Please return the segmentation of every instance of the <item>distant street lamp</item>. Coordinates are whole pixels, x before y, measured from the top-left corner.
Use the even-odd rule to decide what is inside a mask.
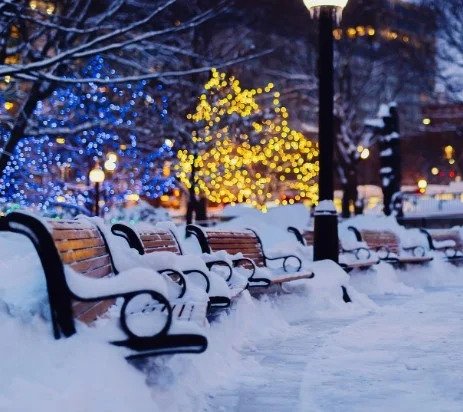
[[[318,64],[319,86],[319,204],[315,210],[314,260],[321,260],[328,259],[338,262],[339,254],[339,249],[337,219],[337,213],[333,202],[334,192],[334,147],[335,143],[334,122],[334,69],[333,65],[334,55],[333,32],[335,19],[339,21],[340,15],[349,0],[303,0],[311,15],[319,18],[319,57]]]
[[[113,152],[109,152],[106,156],[106,160],[107,159],[104,164],[104,169],[108,171],[108,172],[112,172],[116,169],[117,165],[118,158],[117,154]]]
[[[100,184],[104,182],[105,178],[105,174],[104,172],[100,167],[98,162],[97,161],[94,168],[90,171],[89,176],[90,181],[94,184],[95,196],[94,212],[95,216],[99,216],[100,212],[100,208],[99,204],[100,200]]]
[[[417,185],[420,193],[425,193],[428,186],[428,182],[424,179],[420,179],[419,181],[418,179]]]

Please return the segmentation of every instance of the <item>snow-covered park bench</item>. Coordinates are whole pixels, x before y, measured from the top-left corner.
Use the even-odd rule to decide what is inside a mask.
[[[362,241],[366,243],[370,249],[378,253],[379,258],[382,260],[392,264],[404,265],[409,264],[426,264],[433,260],[432,256],[427,255],[425,247],[421,245],[409,245],[407,246],[401,245],[400,237],[393,232],[388,230],[361,229],[361,230],[349,225],[349,228],[355,235],[358,241]]]
[[[339,241],[340,265],[348,272],[357,269],[364,270],[376,265],[379,261],[378,257],[367,247],[360,245],[354,245],[350,247],[348,246],[344,247],[342,241]],[[307,229],[302,231],[294,227],[288,227],[288,232],[292,233],[301,244],[305,246],[314,246],[314,231]]]
[[[267,256],[263,250],[262,243],[258,235],[252,230],[229,230],[207,229],[194,225],[187,225],[187,232],[193,235],[198,239],[202,252],[208,254],[221,251],[224,251],[231,255],[239,255],[233,258],[233,263],[234,267],[243,266],[253,271],[249,277],[249,285],[250,289],[280,285],[284,283],[304,279],[310,279],[314,277],[314,273],[310,271],[305,272],[301,271],[302,265],[301,259],[295,255]],[[269,261],[281,262],[280,267],[284,270],[285,274],[269,278],[255,277],[256,271],[258,267],[267,267]],[[297,265],[291,269],[291,261]]]
[[[461,237],[459,228],[452,228],[450,229],[421,229],[421,232],[424,233],[427,239],[431,250],[444,253],[448,261],[456,263],[463,263],[463,240]]]
[[[76,333],[76,320],[89,324],[105,316],[117,326],[109,338],[112,344],[127,348],[127,359],[164,354],[179,353],[201,353],[207,348],[207,339],[199,331],[195,321],[205,321],[207,302],[190,303],[177,301],[173,306],[166,297],[168,293],[167,280],[159,273],[138,267],[118,274],[114,267],[112,256],[105,240],[97,227],[88,220],[43,220],[28,214],[14,212],[0,219],[0,230],[26,235],[34,245],[43,268],[47,288],[54,338],[69,337]]]
[[[191,274],[200,274],[206,279],[207,283],[206,291],[209,295],[211,309],[215,310],[229,307],[232,300],[236,299],[247,286],[247,282],[237,282],[233,279],[233,271],[231,265],[224,260],[212,259],[206,261],[201,265],[196,264],[191,261],[198,261],[198,257],[190,255],[185,255],[180,242],[177,238],[176,234],[170,229],[151,226],[129,225],[121,223],[117,223],[112,226],[111,230],[113,234],[124,238],[130,247],[138,251],[139,255],[154,254],[161,254],[164,252],[169,252],[179,256],[184,256],[185,265],[181,271],[187,276]],[[219,273],[224,274],[222,280],[228,283],[228,296],[219,295],[220,290],[217,290],[217,274],[212,272],[216,267],[224,270],[218,270]]]

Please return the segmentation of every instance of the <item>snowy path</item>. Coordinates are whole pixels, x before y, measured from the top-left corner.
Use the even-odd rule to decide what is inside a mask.
[[[223,388],[211,396],[210,402],[211,410],[232,411],[369,411],[373,410],[398,411],[459,411],[463,410],[463,304],[463,288],[431,290],[411,296],[382,298],[376,300],[381,307],[377,312],[354,320],[313,320],[294,326],[294,334],[282,341],[267,341],[252,350],[241,353],[251,365],[257,361],[259,366],[243,370],[239,382]]]

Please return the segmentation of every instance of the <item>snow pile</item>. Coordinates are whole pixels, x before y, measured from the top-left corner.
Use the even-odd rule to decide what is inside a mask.
[[[98,333],[100,330],[82,327],[77,337],[55,341],[52,335],[50,325],[38,317],[31,318],[26,322],[21,322],[17,318],[8,316],[0,309],[0,323],[2,331],[2,338],[0,342],[0,362],[2,366],[0,377],[0,410],[10,412],[33,411],[59,411],[65,409],[69,411],[90,411],[105,410],[117,412],[132,410],[151,412],[159,410],[145,382],[145,376],[127,363],[118,348],[110,346]]]
[[[45,276],[42,273],[41,263],[33,246],[26,238],[20,235],[9,233],[1,233],[0,238],[0,303],[10,315],[26,320],[38,314],[44,317],[49,317],[48,297],[47,293]]]
[[[365,295],[359,292],[355,289],[349,286],[350,282],[349,275],[338,265],[331,261],[321,261],[308,263],[304,266],[315,274],[314,278],[291,282],[284,286],[284,290],[306,297],[306,306],[310,312],[319,316],[326,316],[333,313],[337,313],[350,314],[354,313],[358,314],[368,312],[375,309],[376,305]],[[343,291],[342,286],[346,288],[352,302],[347,305],[343,299]]]
[[[124,207],[120,205],[116,206],[109,211],[105,213],[105,220],[109,222],[114,223],[121,221],[134,223],[139,222],[147,222],[153,224],[158,222],[169,221],[171,220],[169,212],[165,209],[160,207],[154,207],[145,201],[141,200],[134,206],[130,207]]]
[[[451,263],[441,259],[436,258],[425,267],[413,266],[408,267],[404,270],[398,270],[398,275],[402,282],[407,285],[418,289],[450,287],[459,287],[463,286],[463,268],[460,266],[456,266]]]
[[[411,286],[407,286],[405,281],[402,278],[399,273],[396,272],[391,265],[382,262],[367,271],[354,271],[350,276],[350,285],[360,292],[365,294],[374,296],[391,294],[402,295],[410,295],[417,292],[415,288]]]

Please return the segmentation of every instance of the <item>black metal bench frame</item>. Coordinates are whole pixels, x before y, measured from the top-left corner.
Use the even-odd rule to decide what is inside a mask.
[[[289,268],[287,265],[288,260],[293,259],[297,260],[297,267],[296,272],[302,268],[302,262],[300,258],[294,255],[289,255],[273,257],[270,257],[265,254],[261,239],[257,233],[253,230],[248,228],[247,230],[253,233],[256,239],[256,243],[258,246],[262,255],[263,266],[267,267],[267,261],[276,261],[283,260],[282,267],[287,274],[289,272]],[[245,257],[243,258],[234,258],[233,263],[234,267],[237,267],[247,263],[251,266],[252,273],[249,277],[249,287],[254,287],[253,283],[258,283],[259,288],[263,284],[271,285],[267,278],[256,278],[255,275],[257,268],[255,262],[251,259]],[[187,225],[186,229],[187,233],[194,235],[197,239],[200,245],[202,252],[208,254],[212,253],[209,243],[203,229],[195,225]]]
[[[434,259],[431,256],[429,259],[415,262],[411,261],[402,261],[400,255],[393,256],[395,253],[385,246],[381,246],[371,249],[378,253],[379,259],[387,263],[398,266],[401,266],[409,264],[424,264],[428,263]],[[411,247],[402,247],[399,242],[398,247],[406,251],[412,251],[413,256],[417,258],[424,257],[426,256],[426,251],[424,247],[420,245],[415,246]],[[357,228],[353,226],[349,226],[348,230],[352,231],[358,241],[363,241],[362,234]]]
[[[360,253],[363,251],[368,253],[366,259],[369,259],[371,256],[371,250],[367,248],[363,247],[354,248],[349,250],[344,248],[340,244],[340,253],[346,253],[353,254],[357,260],[361,260]],[[287,231],[295,236],[298,242],[304,246],[308,246],[306,241],[303,235],[300,230],[295,227],[288,227]],[[364,266],[359,265],[355,265],[355,267],[349,266],[348,264],[340,263],[339,264],[345,271],[349,272],[357,268],[360,269],[368,269],[376,264],[372,262],[364,265]]]
[[[207,340],[204,336],[191,334],[182,334],[178,335],[168,334],[172,321],[172,308],[168,300],[161,294],[153,290],[140,290],[133,292],[105,295],[93,298],[86,298],[76,295],[69,287],[66,281],[63,264],[51,234],[40,220],[30,215],[18,212],[13,212],[0,219],[0,231],[11,232],[26,236],[33,244],[41,262],[46,281],[54,338],[59,339],[63,337],[70,337],[76,333],[75,325],[71,303],[72,299],[84,302],[92,302],[120,298],[124,299],[120,314],[120,327],[127,336],[126,340],[111,342],[113,345],[125,347],[139,353],[130,354],[126,359],[133,359],[150,356],[178,353],[203,353],[207,347]],[[128,305],[133,298],[143,294],[147,294],[165,308],[167,315],[166,322],[162,329],[153,336],[141,337],[132,332],[127,324],[126,313]],[[112,260],[110,251],[106,243],[106,248],[110,257],[113,272],[117,275]]]
[[[459,264],[463,263],[463,251],[458,249],[456,246],[447,246],[443,248],[439,248],[435,246],[434,240],[431,233],[426,229],[420,227],[420,231],[424,234],[428,242],[429,249],[433,251],[444,252],[445,258],[450,262],[455,264]]]
[[[264,265],[265,268],[267,260],[283,260],[283,269],[288,272],[285,262],[291,258],[295,258],[298,262],[297,272],[302,268],[302,262],[300,258],[294,255],[289,255],[269,258],[269,257],[265,255],[263,245],[261,239],[255,231],[251,229],[245,229],[251,231],[254,235],[261,251]],[[186,229],[188,233],[192,234],[196,236],[203,252],[204,253],[211,253],[211,249],[206,236],[201,228],[194,225],[188,225]],[[253,269],[252,274],[249,278],[251,288],[253,286],[252,282],[265,282],[269,287],[271,282],[267,279],[259,278],[254,278],[257,267],[253,260],[246,258],[238,258],[236,261],[236,266],[240,265],[242,261],[251,263]],[[352,302],[345,286],[341,286],[343,296],[343,301],[346,303]],[[313,272],[311,278],[315,276]]]
[[[123,237],[127,242],[129,247],[135,249],[141,255],[146,254],[141,240],[133,228],[123,223],[112,224],[111,231],[115,236]],[[213,311],[230,307],[232,301],[228,298],[222,297],[210,297],[209,309]],[[207,274],[200,270],[196,269],[189,270],[182,270],[183,275],[199,274],[206,282],[205,292],[208,293],[210,290],[210,282]],[[216,260],[214,261],[205,263],[209,270],[216,265],[225,267],[229,269],[229,274],[226,279],[226,282],[230,280],[233,274],[232,269],[225,261]],[[169,232],[177,245],[180,255],[183,255],[183,251],[179,242],[175,234],[170,229]],[[172,272],[178,275],[178,272],[170,269],[165,269],[158,272],[168,274]],[[186,281],[182,283],[186,286]],[[167,233],[167,229],[164,229]]]

